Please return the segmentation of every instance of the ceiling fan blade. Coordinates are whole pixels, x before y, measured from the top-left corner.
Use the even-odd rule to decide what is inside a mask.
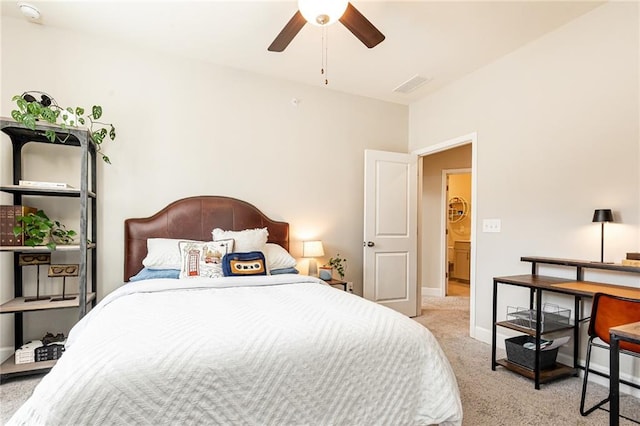
[[[277,52],[282,52],[290,43],[293,39],[306,23],[305,19],[298,10],[277,36],[272,43],[268,48],[268,51]]]
[[[340,20],[340,22],[360,40],[364,44],[369,48],[373,48],[385,39],[385,36],[363,15],[349,2],[347,8]]]

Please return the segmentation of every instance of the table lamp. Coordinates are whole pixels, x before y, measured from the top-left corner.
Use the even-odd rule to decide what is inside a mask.
[[[601,253],[600,262],[604,264],[604,222],[613,222],[613,217],[611,209],[595,209],[593,217],[592,222],[597,223],[601,223]]]
[[[322,242],[318,240],[312,241],[303,241],[303,258],[309,258],[309,269],[308,276],[318,276],[317,262],[315,258],[324,256],[324,252]]]

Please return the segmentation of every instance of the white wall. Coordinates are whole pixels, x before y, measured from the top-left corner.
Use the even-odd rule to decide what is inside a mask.
[[[598,260],[600,253],[600,226],[590,222],[595,208],[612,208],[618,223],[606,225],[605,260],[620,261],[627,252],[640,250],[639,219],[640,211],[639,186],[640,111],[639,104],[639,7],[637,2],[615,2],[604,5],[410,106],[410,152],[477,131],[477,196],[475,202],[479,226],[484,218],[502,218],[502,233],[477,233],[474,239],[477,249],[475,284],[476,336],[488,342],[490,338],[493,276],[528,273],[531,265],[518,261],[522,255],[531,255]],[[506,304],[528,301],[526,291],[503,286],[498,311],[506,315]],[[640,286],[640,276],[587,273],[587,279]],[[571,270],[553,270],[553,274],[575,275]]]
[[[7,117],[12,109],[11,97],[26,90],[42,90],[53,95],[60,104],[67,106],[101,104],[104,108],[104,119],[116,124],[118,136],[114,143],[105,143],[105,151],[111,158],[113,165],[100,164],[98,186],[99,299],[122,284],[123,264],[123,223],[126,218],[149,216],[176,199],[197,195],[225,195],[249,201],[273,219],[291,223],[292,253],[298,258],[301,254],[301,239],[316,238],[323,239],[327,259],[338,252],[349,260],[345,278],[354,282],[356,292],[361,292],[363,173],[363,150],[370,149],[406,152],[408,141],[408,107],[344,94],[325,89],[285,82],[231,69],[135,49],[131,47],[3,17],[0,113]],[[36,167],[30,167],[29,179],[78,181],[76,175],[69,172],[68,162],[53,150],[44,155],[33,156]],[[1,147],[0,176],[5,183],[10,179],[9,141],[4,135]],[[10,319],[2,315],[2,347],[13,345]],[[7,264],[3,262],[2,301],[13,295]],[[31,323],[29,338],[37,337],[41,327]],[[59,46],[73,46],[74,55]],[[303,260],[298,266],[306,273],[307,263]],[[300,102],[296,108],[291,101],[295,96]],[[10,198],[5,195],[2,201],[10,204]],[[6,252],[0,260],[8,263]]]

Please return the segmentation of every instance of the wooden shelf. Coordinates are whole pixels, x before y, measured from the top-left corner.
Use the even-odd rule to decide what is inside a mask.
[[[0,246],[0,251],[13,252],[41,252],[48,253],[53,251],[50,250],[45,246]],[[72,245],[64,245],[58,244],[54,251],[67,252],[80,250],[80,245],[76,244]],[[87,249],[93,249],[97,246],[95,243],[91,243],[87,245]]]
[[[540,370],[540,383],[544,383],[563,377],[577,374],[577,369],[556,362],[554,369]],[[518,373],[530,379],[535,379],[535,375],[534,371],[526,368],[515,363],[510,362],[508,359],[500,359],[495,362],[507,369]]]
[[[13,355],[5,361],[0,367],[0,376],[2,379],[24,375],[28,375],[40,373],[46,373],[56,364],[57,360],[35,362],[33,363],[15,364],[15,355]]]
[[[50,299],[41,300],[29,302],[25,302],[25,297],[17,297],[1,305],[0,306],[0,314],[7,313],[26,312],[56,309],[72,308],[79,307],[79,301],[78,294],[68,294],[67,296],[74,296],[74,299],[61,301],[53,301]],[[87,305],[96,298],[96,293],[87,293]],[[52,298],[60,297],[60,295],[53,295]]]
[[[14,185],[0,185],[0,191],[11,193],[17,193],[25,195],[51,196],[72,197],[80,197],[81,191],[75,188],[54,188],[38,187]],[[89,191],[88,196],[92,198],[97,197],[94,192]]]
[[[530,335],[535,336],[536,332],[536,328],[531,328],[519,325],[511,321],[501,321],[496,323],[496,325]],[[565,330],[572,330],[574,327],[574,323],[566,324],[552,323],[552,326],[542,330],[541,335],[552,333]]]

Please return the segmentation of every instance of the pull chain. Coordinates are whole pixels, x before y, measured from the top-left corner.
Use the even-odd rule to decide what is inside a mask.
[[[328,63],[327,59],[328,55],[328,31],[327,26],[322,26],[322,58],[321,73],[324,77],[324,84],[328,86]]]

